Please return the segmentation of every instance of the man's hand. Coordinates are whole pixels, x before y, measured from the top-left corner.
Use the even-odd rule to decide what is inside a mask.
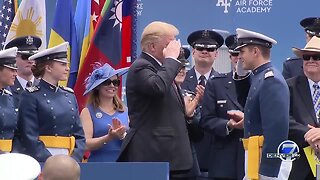
[[[308,126],[310,129],[304,136],[305,139],[314,149],[319,151],[320,149],[320,128],[315,128],[314,126],[308,125]]]
[[[231,110],[227,111],[228,116],[229,114],[230,119],[234,120],[236,122],[243,121],[244,117],[244,113],[242,111],[238,110]]]
[[[173,58],[177,59],[180,53],[180,51],[181,45],[180,40],[172,40],[167,46],[167,47],[163,49],[163,54],[165,58]]]
[[[244,121],[242,120],[241,120],[237,122],[233,119],[231,119],[227,122],[227,126],[232,129],[243,129],[243,125]]]

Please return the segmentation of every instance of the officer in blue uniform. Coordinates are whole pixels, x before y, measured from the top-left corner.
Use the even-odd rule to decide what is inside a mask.
[[[231,120],[227,112],[233,110],[243,111],[243,106],[238,103],[234,80],[232,79],[233,71],[229,73],[219,75],[210,78],[207,83],[202,106],[200,125],[208,132],[214,136],[213,146],[211,146],[210,153],[210,158],[208,176],[215,179],[226,179],[231,180],[242,179],[244,176],[244,151],[242,143],[240,140],[243,138],[243,123]],[[232,62],[232,70],[233,69],[238,60],[239,51],[235,51],[236,43],[236,35],[228,36],[225,41],[226,46],[229,48],[230,58]]]
[[[39,85],[34,87],[26,88],[26,91],[22,92],[19,106],[18,125],[21,135],[20,139],[28,154],[36,159],[40,162],[43,162],[52,155],[61,154],[71,155],[75,160],[80,161],[84,153],[85,147],[85,141],[84,132],[79,117],[77,102],[72,90],[69,88],[58,86],[58,82],[61,80],[66,80],[69,70],[67,56],[68,43],[67,42],[40,52],[28,58],[37,61],[33,73],[41,78]]]
[[[210,77],[220,74],[212,68],[214,61],[217,56],[217,49],[223,45],[224,41],[222,36],[216,32],[211,30],[200,30],[192,33],[188,36],[187,40],[190,46],[193,48],[191,53],[195,63],[195,66],[187,72],[186,78],[181,87],[189,91],[195,92],[196,87],[199,85],[205,86],[205,85]],[[203,176],[207,176],[206,173],[208,171],[209,159],[209,154],[212,138],[210,134],[205,133],[203,139],[199,142],[195,144],[197,154],[200,168],[202,172]],[[201,102],[200,107],[201,109]]]
[[[28,60],[28,58],[38,52],[38,48],[40,47],[42,42],[40,38],[39,37],[31,36],[22,36],[24,37],[19,37],[12,40],[7,44],[6,43],[5,49],[7,49],[13,47],[17,47],[18,51],[16,59],[17,63],[17,76],[15,80],[14,85],[10,87],[10,91],[12,92],[14,98],[15,106],[18,107],[19,99],[21,93],[26,87],[38,85],[39,81],[39,80],[34,77],[32,73],[31,68],[33,66],[34,62],[33,60]]]
[[[303,66],[303,61],[301,58],[297,57],[291,57],[293,58],[288,58],[283,64],[283,69],[282,74],[286,80],[292,77],[303,75],[304,77]],[[307,42],[314,36],[320,37],[320,17],[308,17],[310,18],[306,18],[300,21],[300,25],[305,29],[306,35],[306,42]]]
[[[14,105],[12,94],[10,91],[5,88],[8,86],[13,85],[15,77],[17,74],[16,59],[17,49],[18,48],[14,47],[6,50],[0,51],[0,85],[0,151],[7,152],[11,152],[12,148],[12,141],[17,125],[17,110]]]
[[[246,167],[244,179],[288,179],[289,174],[291,167],[291,162],[281,162],[281,160],[276,158],[267,158],[267,153],[276,153],[279,145],[288,138],[289,122],[289,92],[288,87],[283,77],[272,65],[270,61],[270,53],[272,45],[276,44],[275,40],[262,34],[238,28],[237,31],[237,46],[236,50],[240,51],[239,57],[244,69],[248,70],[252,70],[251,86],[249,90],[244,112],[244,135],[243,144],[246,151],[245,156],[245,163]]]

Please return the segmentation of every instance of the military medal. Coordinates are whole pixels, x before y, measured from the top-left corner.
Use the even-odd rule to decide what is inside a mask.
[[[101,112],[97,112],[96,115],[97,118],[102,118],[102,113]]]

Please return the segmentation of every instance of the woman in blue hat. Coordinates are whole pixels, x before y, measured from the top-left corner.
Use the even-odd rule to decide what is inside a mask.
[[[17,48],[15,47],[0,52],[0,115],[0,152],[11,152],[12,148],[12,140],[14,136],[14,133],[16,129],[17,119],[17,111],[14,105],[13,97],[11,92],[5,88],[14,84],[15,78],[17,74],[16,60],[15,60],[17,52]]]
[[[81,161],[85,147],[85,141],[84,132],[80,121],[77,102],[72,89],[64,87],[58,86],[59,81],[63,81],[67,80],[69,72],[67,53],[68,44],[67,42],[40,52],[28,58],[35,60],[36,64],[32,70],[36,78],[37,77],[41,77],[41,79],[38,86],[29,87],[21,94],[19,107],[18,126],[20,134],[20,138],[22,145],[26,148],[26,152],[40,162],[44,162],[48,158],[53,155],[62,154],[72,156],[76,161]]]
[[[86,90],[84,95],[89,94],[89,97],[87,107],[83,109],[80,115],[84,130],[86,139],[87,150],[91,151],[91,153],[88,162],[115,162],[119,154],[122,140],[125,136],[128,125],[128,113],[126,107],[117,95],[120,84],[120,80],[119,77],[127,72],[129,68],[124,68],[116,70],[112,68],[109,64],[105,64],[101,67],[97,67],[86,80]]]

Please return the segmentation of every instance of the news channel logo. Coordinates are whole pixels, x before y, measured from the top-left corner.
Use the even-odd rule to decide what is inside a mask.
[[[290,140],[285,140],[287,141],[284,141],[278,146],[277,153],[267,153],[267,158],[278,158],[282,160],[283,161],[289,161],[291,162],[299,158],[300,156],[299,152],[299,148],[297,144],[294,142]]]

